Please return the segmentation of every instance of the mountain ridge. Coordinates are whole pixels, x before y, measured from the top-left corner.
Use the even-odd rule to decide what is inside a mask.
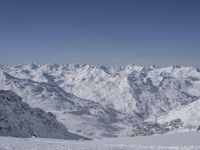
[[[31,108],[27,103],[23,102],[21,97],[17,96],[14,92],[10,91],[0,90],[0,135],[3,136],[26,137],[36,137],[49,138],[68,139],[72,140],[87,139],[87,138],[68,132],[68,131],[64,126],[64,125],[57,121],[55,116],[53,114],[49,112],[47,113],[41,109],[37,108]]]
[[[58,116],[58,120],[65,124],[65,126],[73,131],[81,131],[80,134],[90,136],[96,138],[108,136],[114,137],[121,136],[127,136],[127,133],[132,130],[132,125],[140,122],[144,122],[148,121],[152,122],[159,121],[160,124],[165,124],[166,121],[169,122],[180,118],[167,116],[173,120],[167,119],[159,119],[169,115],[174,115],[170,112],[177,108],[181,108],[199,100],[200,98],[200,69],[193,67],[184,67],[180,66],[162,67],[153,66],[147,67],[136,65],[128,65],[112,67],[113,66],[96,65],[64,64],[43,65],[27,64],[28,65],[10,66],[4,66],[0,67],[1,76],[0,74],[1,84],[0,89],[5,89],[12,90],[25,99],[33,107],[37,106]],[[191,129],[196,130],[197,124],[200,124],[200,120],[199,119]],[[72,120],[71,124],[65,122],[66,117]],[[195,112],[197,119],[200,110],[196,109]],[[187,123],[185,122],[183,129],[186,130]],[[187,119],[182,118],[186,122]],[[86,124],[86,126],[80,125],[82,124]]]

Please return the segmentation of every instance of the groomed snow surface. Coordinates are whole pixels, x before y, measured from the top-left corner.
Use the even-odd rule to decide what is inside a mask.
[[[22,138],[4,137],[0,137],[0,150],[200,150],[200,144],[199,140],[200,136],[200,133],[196,132],[197,133],[183,133],[169,134],[161,135],[147,136],[123,138],[108,139],[100,140],[82,141],[60,140],[53,139],[33,138]]]

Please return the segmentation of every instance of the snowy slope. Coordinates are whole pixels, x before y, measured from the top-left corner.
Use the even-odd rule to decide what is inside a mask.
[[[161,68],[153,66],[147,67],[132,65],[116,66],[116,67],[96,65],[98,66],[74,64],[76,65],[64,64],[41,65],[31,64],[26,65],[10,66],[2,65],[0,68],[0,89],[5,89],[12,90],[25,99],[27,103],[33,107],[39,107],[45,110],[54,113],[63,124],[72,131],[95,138],[98,137],[112,137],[132,135],[133,130],[138,122],[151,122],[149,123],[144,123],[145,128],[153,127],[157,121],[165,128],[166,123],[176,119],[181,118],[183,123],[182,128],[188,128],[195,130],[200,124],[199,115],[200,117],[199,109],[195,109],[192,105],[200,100],[200,69],[191,67],[182,67],[176,66]],[[188,125],[188,122],[192,116],[195,121]],[[184,113],[182,119],[179,114],[184,108]],[[68,122],[69,118],[72,121]],[[192,114],[190,115],[184,115],[185,114]]]
[[[200,100],[196,100],[198,101],[195,101],[185,106],[180,106],[176,108],[171,111],[165,116],[160,117],[158,121],[159,122],[165,122],[176,119],[176,118],[180,118],[185,124],[188,128],[194,128],[196,126],[200,126],[199,121],[200,123],[200,114],[199,116],[200,110]]]
[[[126,138],[105,139],[103,140],[81,141],[56,140],[54,139],[31,138],[26,139],[20,138],[0,137],[0,149],[3,150],[45,150],[64,150],[62,149],[69,150],[199,150],[200,148],[199,137],[200,139],[200,133],[181,133],[177,134],[159,135],[142,137]]]
[[[23,102],[21,98],[11,91],[8,91],[0,90],[0,135],[3,136],[25,137],[30,137],[34,136],[39,137],[54,138],[71,139],[73,140],[84,139],[84,138],[75,134],[68,132],[64,125],[58,122],[55,117],[52,113],[47,113],[42,110],[38,108],[32,108],[27,104]]]

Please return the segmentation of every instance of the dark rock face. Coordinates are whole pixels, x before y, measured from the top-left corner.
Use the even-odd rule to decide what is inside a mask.
[[[78,135],[68,132],[64,125],[57,121],[55,116],[51,113],[47,113],[41,109],[37,108],[32,108],[27,104],[24,102],[22,102],[22,98],[18,96],[13,92],[12,91],[8,91],[0,90],[0,135],[3,136],[25,137],[33,137],[31,136],[40,137],[51,138],[72,139],[70,140],[88,139]]]
[[[200,131],[200,125],[197,129],[197,131]]]

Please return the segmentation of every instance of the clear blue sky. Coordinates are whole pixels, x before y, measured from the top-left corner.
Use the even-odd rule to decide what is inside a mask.
[[[14,64],[29,63],[33,62],[38,63],[81,63],[98,64],[115,65],[131,63],[137,64],[148,65],[154,64],[159,65],[173,65],[200,66],[200,0],[107,0],[0,0],[0,64]]]

